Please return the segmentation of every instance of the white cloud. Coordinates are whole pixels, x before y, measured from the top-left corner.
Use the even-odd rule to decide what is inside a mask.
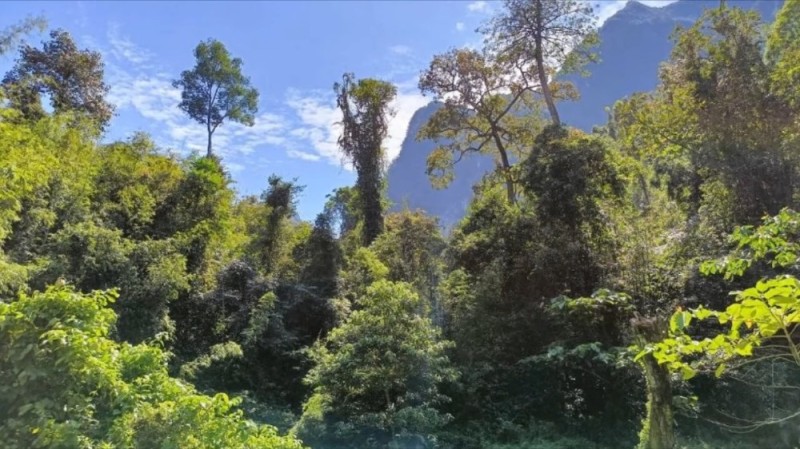
[[[384,143],[387,155],[387,159],[390,163],[399,155],[402,145],[407,133],[409,123],[414,113],[419,109],[427,104],[430,100],[422,96],[417,89],[414,82],[414,89],[399,89],[397,97],[392,106],[396,113],[389,123],[389,135]]]
[[[487,2],[483,0],[480,0],[471,2],[467,5],[467,9],[472,12],[488,12],[490,8]]]
[[[594,11],[597,16],[598,20],[598,24],[601,24],[620,10],[627,4],[627,0],[616,0],[612,1],[606,1],[599,3],[593,3]]]
[[[111,52],[113,56],[120,60],[125,60],[131,63],[139,65],[148,62],[152,57],[152,53],[137,46],[129,39],[121,34],[119,25],[115,23],[111,23],[108,28],[107,37],[109,43],[111,47]]]
[[[322,158],[319,155],[302,151],[296,150],[288,150],[286,154],[290,157],[304,160],[309,161],[318,161]]]
[[[625,7],[629,0],[614,0],[608,1],[600,1],[602,2],[591,1],[598,18],[598,24],[602,25],[606,20]],[[676,0],[635,0],[650,7],[654,7],[658,8],[663,7],[675,2]]]
[[[224,162],[228,169],[231,173],[237,173],[243,171],[245,167],[243,164],[228,162]]]
[[[395,45],[389,48],[389,50],[393,53],[400,55],[406,55],[410,54],[412,50],[409,46],[403,45]]]
[[[331,95],[320,92],[313,92],[301,93],[292,89],[288,94],[287,104],[298,118],[300,123],[288,133],[293,137],[309,144],[317,154],[334,164],[342,163],[342,157],[337,142],[342,127],[337,123],[341,121],[341,112],[336,108],[335,103]]]
[[[456,30],[459,31],[463,31],[465,28],[465,24],[462,22],[457,22],[455,25]]]

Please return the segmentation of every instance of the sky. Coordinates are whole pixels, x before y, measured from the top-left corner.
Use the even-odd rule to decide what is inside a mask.
[[[200,41],[210,38],[222,41],[233,56],[243,59],[243,72],[261,93],[254,127],[225,122],[214,134],[213,147],[234,180],[239,195],[259,194],[267,185],[267,178],[274,173],[305,186],[298,203],[299,218],[311,221],[322,209],[327,195],[339,186],[352,185],[356,177],[336,146],[339,116],[332,87],[345,72],[353,72],[357,78],[375,77],[394,82],[399,89],[385,146],[390,160],[398,155],[412,114],[430,101],[417,90],[417,77],[434,55],[455,47],[480,46],[481,38],[474,30],[489,18],[500,3],[490,1],[367,1],[165,2],[3,2],[0,29],[31,15],[44,14],[51,28],[63,28],[73,35],[80,47],[99,51],[103,56],[109,101],[117,107],[105,140],[126,139],[139,130],[149,133],[162,149],[184,155],[197,151],[204,155],[206,144],[206,127],[189,119],[177,108],[181,94],[170,82],[194,64],[192,51]],[[593,1],[601,22],[623,7],[628,0]],[[0,74],[13,65],[13,56],[0,57]],[[33,35],[28,42],[36,45],[45,35]],[[665,2],[644,1],[659,6]]]

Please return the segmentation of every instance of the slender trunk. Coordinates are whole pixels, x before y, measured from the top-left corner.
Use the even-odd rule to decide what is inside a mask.
[[[497,133],[493,133],[493,138],[501,157],[503,175],[505,179],[508,200],[510,204],[516,204],[515,186],[511,177],[511,165],[508,156],[501,139]]]
[[[646,414],[640,434],[640,441],[637,449],[673,449],[675,445],[675,439],[672,408],[672,392],[670,374],[666,367],[660,365],[652,355],[648,354],[641,359],[640,363],[643,369],[646,382],[647,399]],[[641,318],[632,323],[640,345],[660,340],[666,335],[666,323],[658,319],[647,319]]]
[[[541,86],[543,95],[553,124],[557,126],[561,125],[560,118],[549,86],[548,77],[544,63],[543,52],[543,42],[541,34],[537,34],[534,39],[535,41],[535,59],[537,67],[538,76]],[[541,0],[537,0],[535,4],[536,20],[537,29],[541,33],[544,27],[542,13],[542,4]]]
[[[552,93],[549,86],[548,79],[541,50],[537,50],[536,60],[538,75],[541,85],[543,95],[552,121],[554,125],[559,126],[561,125],[560,117],[555,104]],[[537,47],[541,46],[541,41],[537,39]]]
[[[207,152],[207,157],[211,157],[212,155],[212,132],[209,128],[208,133]]]
[[[643,174],[638,174],[638,181],[644,197],[644,201],[643,208],[644,210],[649,211],[651,202],[649,191],[646,180]]]

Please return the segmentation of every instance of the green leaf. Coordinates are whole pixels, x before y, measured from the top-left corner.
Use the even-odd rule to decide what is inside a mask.
[[[741,341],[736,345],[735,350],[736,353],[741,356],[751,356],[753,349],[753,343],[745,341]]]
[[[18,411],[18,417],[22,417],[24,415],[33,408],[33,404],[32,403],[28,403],[21,406]]]
[[[675,313],[672,317],[670,321],[670,329],[673,333],[677,333],[681,331],[685,328],[690,324],[692,318],[692,314],[687,311],[682,310]]]
[[[694,317],[695,317],[699,320],[704,320],[713,314],[712,313],[711,311],[701,306],[695,310],[693,312]]]
[[[726,365],[723,363],[722,363],[715,369],[714,373],[717,378],[721,377],[724,372],[726,369]]]

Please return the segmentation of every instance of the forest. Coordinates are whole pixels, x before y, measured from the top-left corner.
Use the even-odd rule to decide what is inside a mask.
[[[786,0],[771,23],[729,1],[707,10],[697,22],[674,30],[672,55],[660,66],[658,88],[620,99],[607,109],[608,123],[587,133],[560,121],[559,105],[580,95],[563,75],[590,75],[598,38],[594,8],[581,0],[506,0],[480,29],[482,47],[442,50],[419,76],[419,90],[441,105],[416,137],[438,143],[427,159],[427,175],[436,187],[451,183],[456,164],[479,153],[495,158],[495,168],[478,183],[464,217],[448,232],[420,210],[387,211],[385,137],[396,87],[385,80],[333,74],[331,80],[342,120],[338,146],[357,176],[354,185],[335,189],[313,222],[299,220],[296,209],[303,181],[266,174],[261,196],[240,196],[214,148],[214,131],[232,122],[253,126],[259,98],[243,63],[214,38],[199,42],[193,54],[197,64],[174,77],[182,93],[179,109],[207,130],[206,154],[170,152],[143,132],[109,143],[103,136],[114,115],[100,53],[79,47],[67,29],[48,30],[44,17],[34,17],[0,30],[0,54],[15,58],[0,87],[0,448],[193,448],[692,449],[800,448],[800,232],[800,55],[800,0]],[[27,43],[36,30],[49,32],[41,46]]]

